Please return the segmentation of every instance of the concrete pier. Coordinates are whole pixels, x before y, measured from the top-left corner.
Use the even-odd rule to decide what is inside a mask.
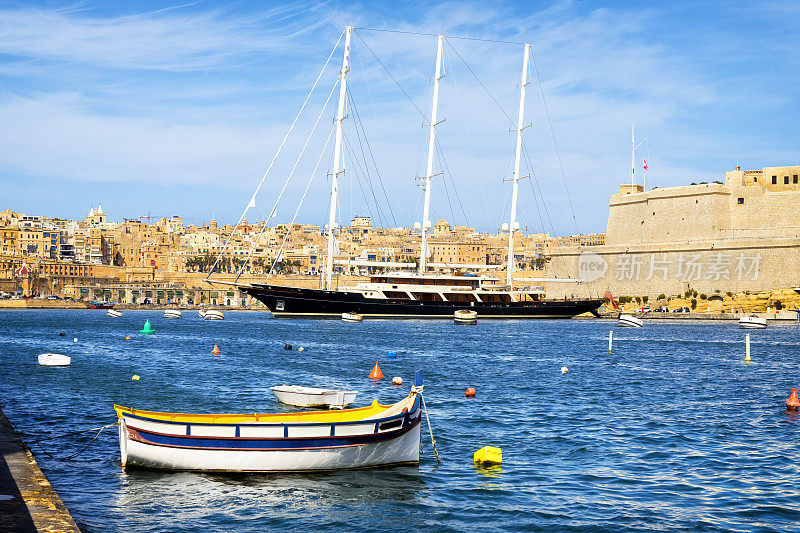
[[[12,425],[0,409],[0,532],[76,532],[80,531],[60,498],[39,468],[31,453],[20,440]]]

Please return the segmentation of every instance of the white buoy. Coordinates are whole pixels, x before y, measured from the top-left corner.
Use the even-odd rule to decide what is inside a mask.
[[[608,342],[608,353],[611,354],[612,352],[613,334],[613,330],[611,330],[609,331]]]
[[[745,359],[746,363],[751,361],[750,350],[750,334],[746,334],[746,340],[745,338],[746,348],[746,355]]]
[[[78,338],[76,337],[73,339],[76,344],[78,342]]]
[[[565,374],[569,372],[568,368],[566,366],[562,366],[561,371],[562,374]]]

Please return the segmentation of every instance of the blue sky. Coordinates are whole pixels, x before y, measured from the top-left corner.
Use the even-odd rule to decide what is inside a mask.
[[[355,213],[372,215],[381,225],[408,226],[421,219],[421,194],[413,178],[424,172],[425,121],[429,106],[436,40],[433,34],[530,43],[538,76],[528,88],[525,141],[528,157],[523,172],[533,177],[521,183],[519,222],[529,230],[563,234],[605,231],[608,198],[628,176],[631,123],[636,123],[637,139],[647,138],[638,155],[650,152],[648,186],[668,186],[721,178],[738,162],[747,169],[799,163],[800,4],[793,2],[681,2],[659,3],[605,2],[194,2],[165,7],[162,2],[2,2],[0,6],[0,205],[31,214],[78,218],[100,201],[112,220],[177,214],[198,225],[215,214],[222,223],[236,221],[346,24],[355,26],[345,153],[338,218],[345,222]],[[495,231],[507,216],[514,137],[508,117],[515,117],[523,46],[447,38],[438,135],[442,156],[435,164],[432,217]],[[277,221],[290,222],[311,178],[297,221],[321,224],[327,219],[331,146],[322,151],[332,126],[336,97],[323,109],[342,62],[339,46],[250,213],[250,220],[268,213],[319,113],[321,117],[277,210]],[[386,28],[410,33],[377,32],[367,28]]]

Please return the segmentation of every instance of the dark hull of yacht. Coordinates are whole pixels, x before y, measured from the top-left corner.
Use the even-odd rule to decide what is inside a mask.
[[[259,284],[247,287],[241,287],[242,291],[256,298],[267,306],[274,316],[281,318],[298,317],[340,317],[342,313],[352,312],[371,317],[382,318],[452,318],[455,311],[461,309],[470,309],[476,311],[481,318],[569,318],[587,312],[595,312],[602,304],[601,299],[580,299],[510,302],[506,303],[486,302],[463,303],[459,302],[423,301],[404,299],[377,299],[367,298],[357,292],[331,291]]]

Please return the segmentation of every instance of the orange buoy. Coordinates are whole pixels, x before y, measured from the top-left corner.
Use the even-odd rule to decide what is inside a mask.
[[[213,350],[212,349],[211,354],[215,355],[219,355],[221,353],[219,349],[217,344],[215,343]]]
[[[786,401],[786,405],[787,409],[797,411],[800,407],[800,401],[797,394],[799,390],[796,388],[792,388],[790,397]]]
[[[475,397],[476,393],[476,389],[471,387],[466,390],[466,397]]]
[[[383,375],[377,361],[376,361],[374,366],[372,370],[369,375],[369,378],[378,380],[383,378]]]

